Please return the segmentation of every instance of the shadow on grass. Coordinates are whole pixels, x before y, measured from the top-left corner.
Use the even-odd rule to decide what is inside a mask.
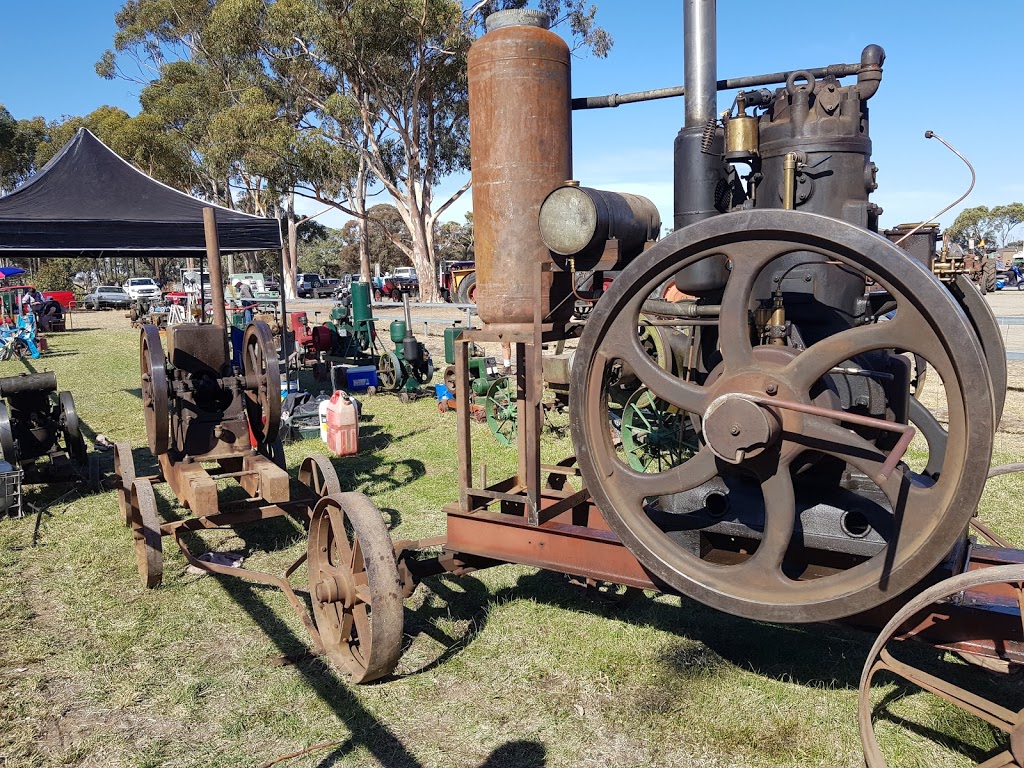
[[[681,606],[667,605],[632,589],[611,600],[572,584],[565,576],[542,570],[520,577],[516,585],[491,592],[473,577],[439,577],[426,580],[431,593],[420,609],[405,612],[409,645],[417,634],[424,634],[443,646],[444,651],[424,666],[408,674],[422,674],[449,661],[485,629],[492,607],[513,600],[526,600],[573,611],[608,617],[678,635],[661,649],[654,672],[665,692],[674,698],[680,678],[714,676],[730,666],[788,684],[855,690],[859,687],[860,674],[875,635],[871,633],[835,624],[790,626],[761,623],[721,613],[683,597]],[[895,676],[887,675],[888,692],[874,708],[875,719],[883,719],[978,763],[1006,748],[1006,736],[990,725],[960,710],[952,714],[929,709],[938,727],[909,720],[891,712],[889,705],[922,689]],[[1017,676],[988,673],[954,659],[943,650],[909,640],[891,645],[905,662],[1015,712],[1024,707],[1024,689]],[[437,621],[465,620],[469,629],[455,638],[438,629]],[[637,700],[639,711],[657,711],[660,693],[653,701]]]
[[[870,634],[835,625],[790,626],[759,623],[722,613],[683,597],[681,606],[669,605],[631,590],[620,597],[601,595],[572,584],[566,576],[541,570],[520,577],[516,585],[491,593],[481,582],[471,577],[460,577],[457,583],[464,589],[452,589],[452,577],[432,578],[427,580],[435,599],[421,609],[407,613],[407,629],[422,632],[446,647],[444,652],[417,673],[436,667],[464,648],[484,629],[492,606],[512,600],[534,601],[572,611],[613,618],[680,636],[678,641],[668,643],[659,660],[672,675],[708,674],[708,658],[694,666],[693,641],[701,643],[720,659],[720,665],[730,664],[776,680],[817,687],[824,686],[857,689],[861,669],[873,639]],[[461,637],[453,638],[436,629],[435,620],[455,618],[468,622],[469,628]]]
[[[350,735],[316,765],[325,767],[345,765],[348,755],[358,748],[366,749],[384,768],[424,768],[422,764],[391,729],[364,706],[352,687],[339,678],[321,659],[309,656],[307,640],[299,637],[262,598],[261,591],[268,588],[244,580],[215,576],[234,601],[266,632],[283,656],[300,658],[295,668],[312,691],[333,711]],[[541,743],[529,741],[514,741],[498,746],[479,768],[545,768],[547,751]]]
[[[884,720],[893,725],[910,732],[921,739],[936,743],[969,759],[972,763],[979,764],[1001,752],[1006,746],[991,746],[984,748],[966,741],[962,736],[969,735],[962,732],[955,737],[947,731],[941,731],[918,722],[896,715],[890,710],[890,706],[907,696],[914,694],[920,690],[897,678],[894,689],[887,693],[872,709],[873,721]],[[1006,741],[995,728],[982,721],[976,720],[977,727],[970,735],[981,736],[978,740],[988,740],[994,745],[1000,740]]]

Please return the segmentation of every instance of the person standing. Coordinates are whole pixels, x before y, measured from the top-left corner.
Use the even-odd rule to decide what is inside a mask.
[[[239,298],[243,312],[244,325],[248,326],[253,320],[256,304],[251,287],[240,279],[235,280],[234,287]]]

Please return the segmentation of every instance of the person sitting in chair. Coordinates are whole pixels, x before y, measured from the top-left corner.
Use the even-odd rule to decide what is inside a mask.
[[[45,299],[38,305],[33,305],[33,310],[36,316],[37,326],[42,332],[50,332],[56,330],[63,330],[63,308],[59,302],[54,299]]]

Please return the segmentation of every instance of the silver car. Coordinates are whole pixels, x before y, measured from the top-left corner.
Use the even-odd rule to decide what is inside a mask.
[[[97,310],[103,308],[127,308],[133,300],[120,286],[112,285],[101,285],[85,296],[83,301],[86,308]]]

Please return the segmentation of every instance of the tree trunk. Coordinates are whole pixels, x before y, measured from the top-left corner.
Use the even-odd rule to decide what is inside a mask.
[[[288,204],[286,212],[287,230],[287,241],[284,247],[284,261],[286,274],[282,276],[284,283],[282,287],[287,299],[297,299],[297,256],[298,228],[294,205],[295,199],[293,191],[288,197]]]
[[[412,220],[414,225],[411,229],[412,241],[412,251],[411,258],[419,279],[419,300],[425,302],[439,302],[437,281],[434,276],[434,271],[430,246],[423,225],[423,217],[416,217]]]

